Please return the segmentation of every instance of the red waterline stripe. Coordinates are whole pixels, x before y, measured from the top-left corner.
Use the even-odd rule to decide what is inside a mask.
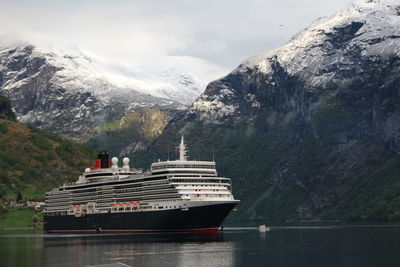
[[[187,229],[167,230],[102,230],[73,230],[49,230],[46,232],[55,233],[94,233],[98,232],[105,233],[135,233],[156,232],[218,232],[220,228],[202,228],[200,229]]]

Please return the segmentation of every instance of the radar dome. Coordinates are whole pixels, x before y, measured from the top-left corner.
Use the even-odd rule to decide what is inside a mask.
[[[129,158],[125,157],[124,159],[123,157],[123,163],[124,165],[128,165],[130,161]]]
[[[117,165],[118,163],[118,158],[117,157],[113,157],[112,159],[112,163],[113,165]]]

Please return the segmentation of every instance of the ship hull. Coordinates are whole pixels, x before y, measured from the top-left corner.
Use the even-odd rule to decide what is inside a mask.
[[[236,202],[226,203],[192,207],[187,210],[178,209],[135,212],[107,213],[89,214],[81,217],[77,217],[73,215],[55,216],[44,216],[44,230],[51,233],[88,232],[169,232],[214,232],[218,230],[224,219],[235,206]]]

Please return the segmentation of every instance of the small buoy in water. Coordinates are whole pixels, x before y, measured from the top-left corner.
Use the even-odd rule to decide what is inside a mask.
[[[270,229],[268,226],[267,228],[265,224],[260,225],[258,227],[258,231],[261,232],[265,232],[270,231]]]

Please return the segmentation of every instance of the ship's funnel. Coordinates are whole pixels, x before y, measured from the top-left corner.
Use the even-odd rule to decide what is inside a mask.
[[[100,152],[98,156],[98,160],[100,160],[100,167],[103,168],[110,168],[109,155],[107,151],[104,151]]]

